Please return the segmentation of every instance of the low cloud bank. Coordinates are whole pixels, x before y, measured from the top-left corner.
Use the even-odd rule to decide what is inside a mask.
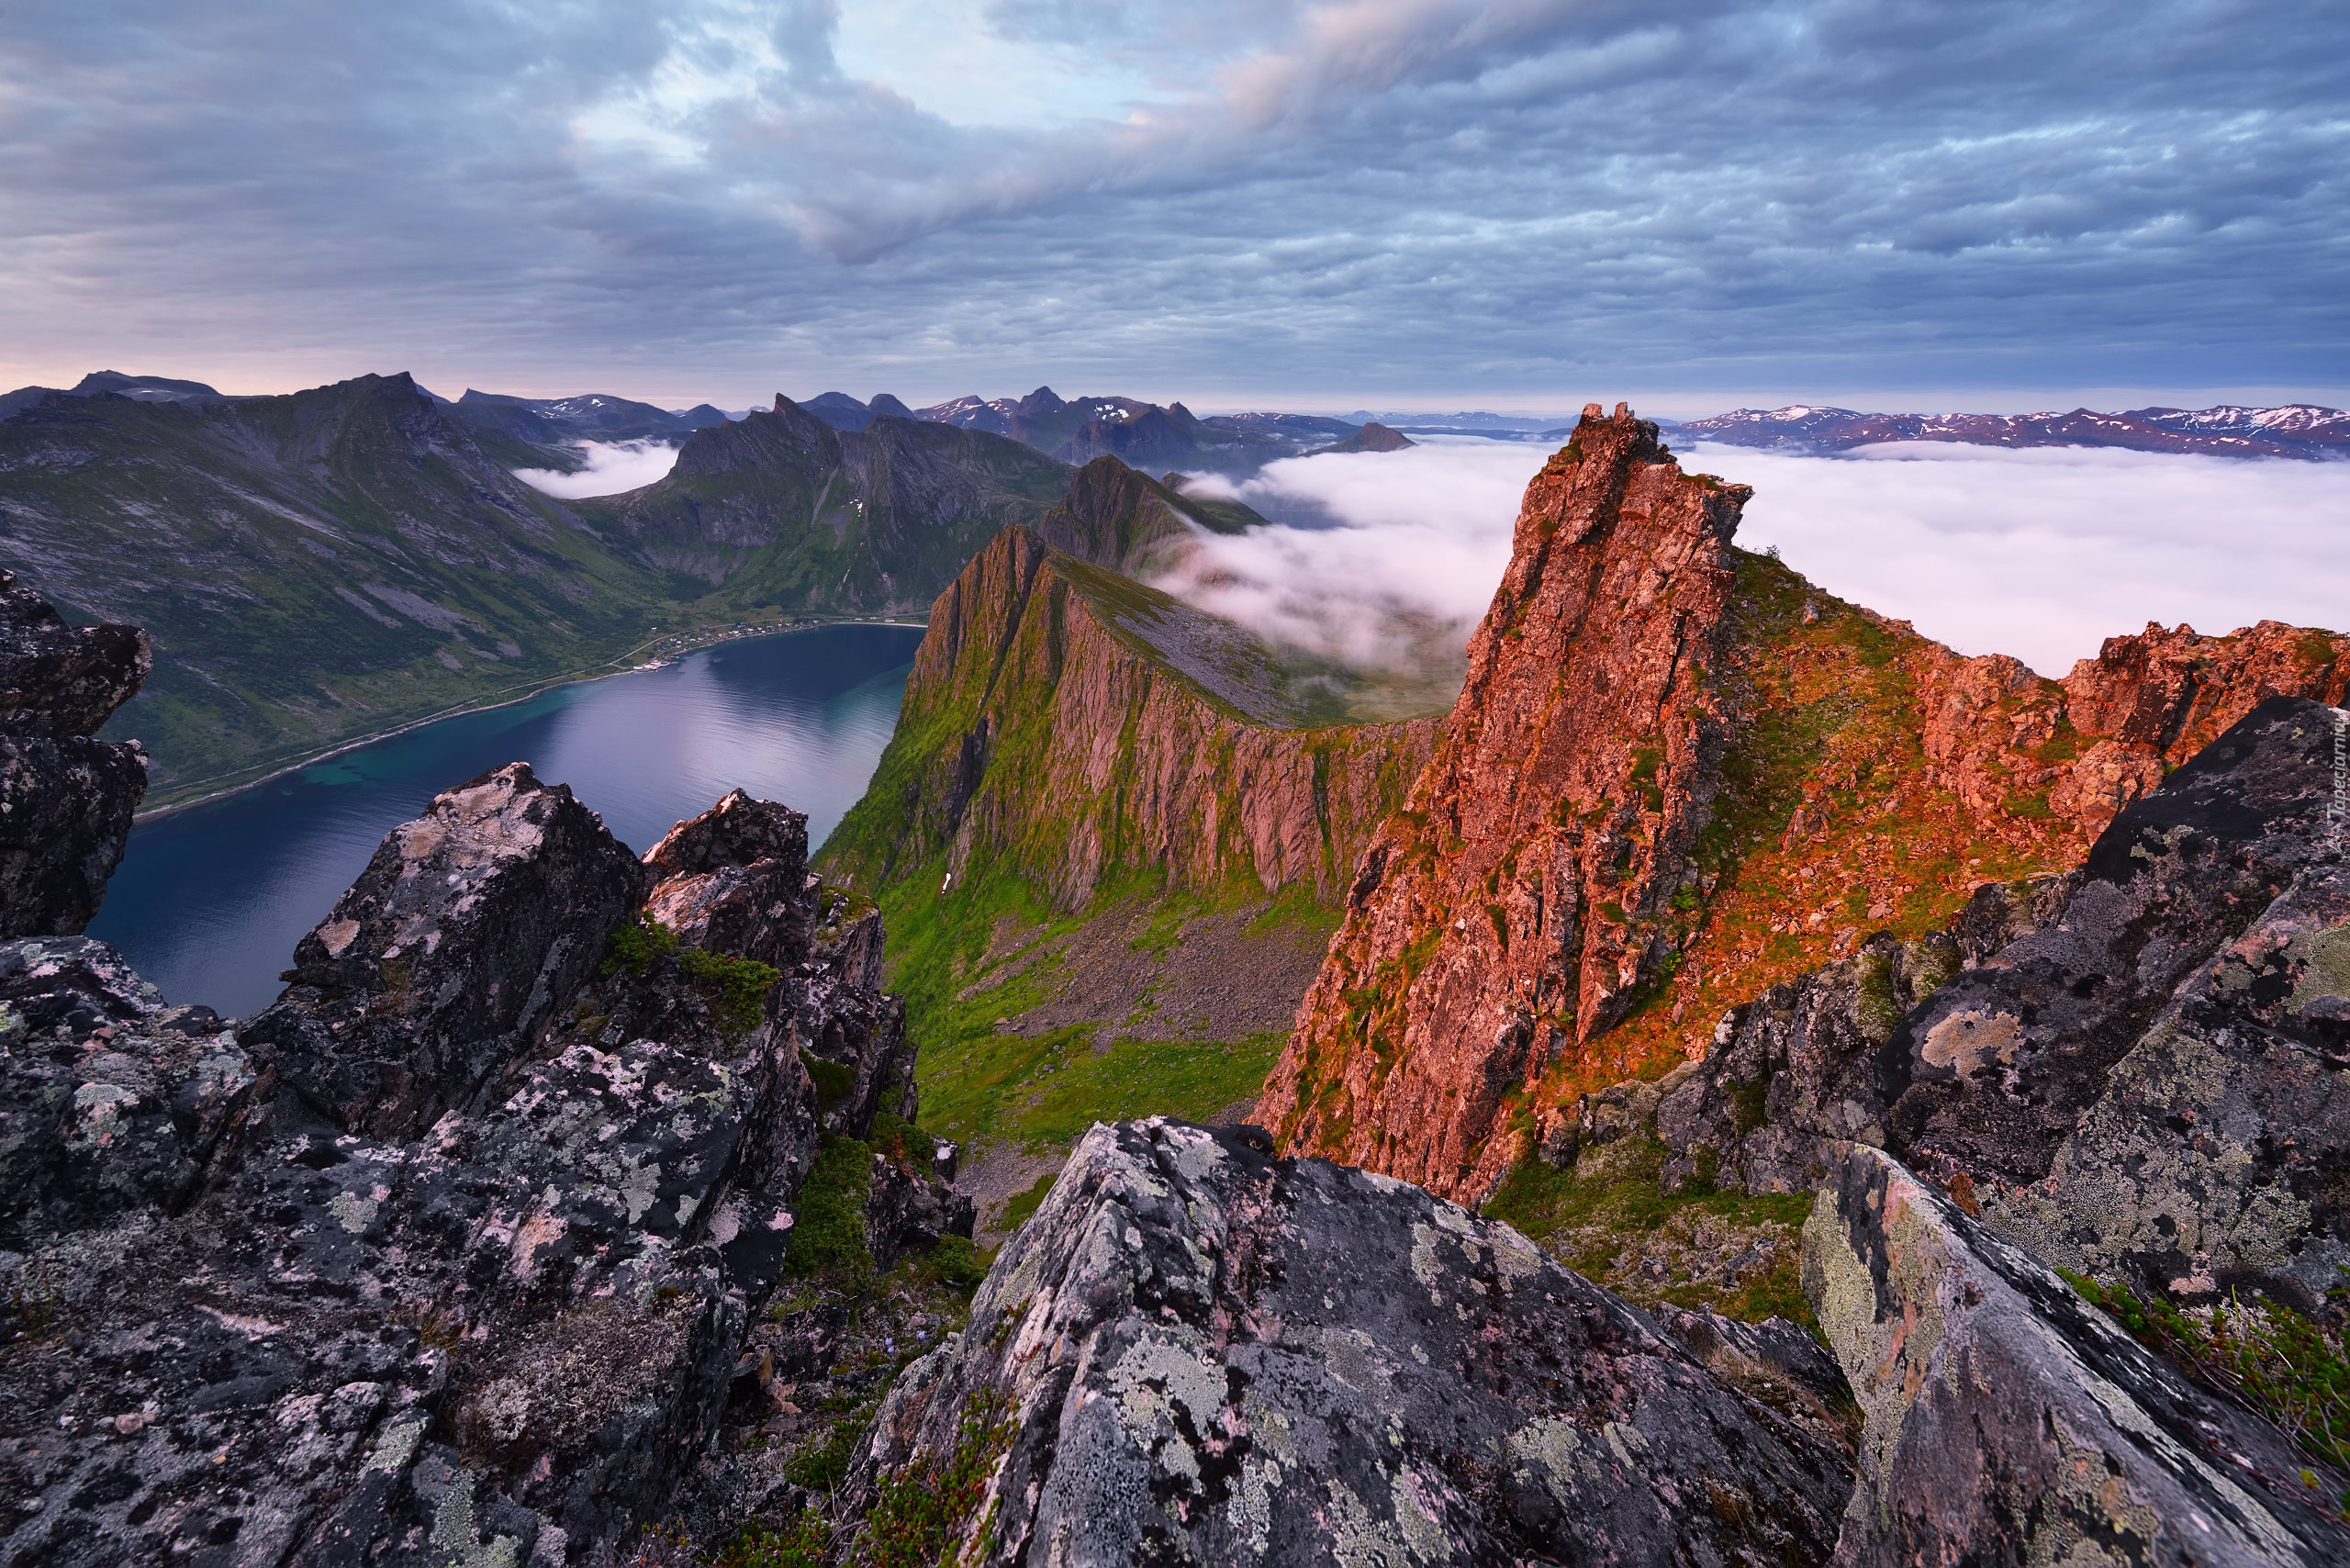
[[[1900,620],[1966,654],[2009,653],[2046,675],[2061,676],[2109,635],[2139,631],[2151,620],[2220,634],[2264,619],[2350,629],[2350,465],[2232,459],[2087,449],[2007,450],[1916,442],[1818,457],[1704,444],[1679,450],[1684,466],[1754,487],[1738,542],[1749,549],[1778,548],[1788,564],[1830,592]],[[1455,656],[1486,608],[1506,564],[1521,490],[1550,454],[1536,448],[1477,442],[1427,443],[1404,452],[1291,458],[1244,482],[1201,481],[1268,514],[1276,526],[1238,537],[1203,535],[1195,556],[1158,586],[1274,638],[1376,668],[1424,666],[1432,646]]]
[[[2151,620],[2221,634],[2265,619],[2330,628],[2350,627],[2350,464],[2234,459],[2078,448],[2009,450],[1904,442],[1822,459],[1703,444],[1682,454],[1684,465],[1755,487],[1739,538],[1751,550],[1777,545],[1786,562],[1830,592],[1897,618],[1966,654],[2009,653],[2052,678],[2096,653],[2104,636],[2139,631]]]
[[[1240,499],[1273,519],[1275,526],[1236,536],[1203,534],[1195,555],[1157,586],[1273,638],[1374,668],[1408,669],[1421,663],[1432,640],[1455,655],[1485,610],[1508,559],[1512,529],[1523,489],[1548,452],[1479,441],[1431,440],[1395,453],[1331,454],[1276,461],[1245,482],[1203,477],[1200,490]]]
[[[514,470],[515,476],[545,493],[563,498],[581,498],[615,494],[640,487],[664,477],[676,464],[677,447],[649,440],[615,442],[588,442],[577,443],[588,465],[575,473],[527,468]]]

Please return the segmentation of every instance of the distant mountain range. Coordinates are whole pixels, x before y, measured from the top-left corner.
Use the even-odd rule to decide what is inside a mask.
[[[399,724],[610,664],[654,634],[809,615],[917,614],[1004,525],[1032,524],[1055,540],[1117,539],[1116,566],[1177,560],[1194,523],[1226,532],[1263,523],[1248,507],[1179,492],[1105,454],[1083,471],[996,431],[864,409],[857,429],[843,429],[787,398],[739,420],[706,407],[677,412],[608,396],[532,400],[469,391],[455,402],[426,393],[407,375],[372,375],[286,396],[229,397],[200,384],[97,374],[70,389],[28,388],[0,421],[0,562],[77,619],[139,622],[155,637],[156,672],[111,732],[144,740],[153,756],[151,805],[162,805]],[[578,465],[580,440],[678,439],[677,463],[660,481],[618,495],[565,502],[520,482],[515,469]]]
[[[2198,411],[2155,407],[2118,413],[2098,413],[2087,409],[2020,415],[1865,413],[1839,408],[1795,405],[1766,411],[1740,409],[1714,418],[1683,422],[1673,432],[1729,444],[1829,452],[1883,442],[1920,441],[2007,447],[2095,446],[2143,451],[2310,459],[2350,456],[2350,411],[2299,403],[2277,408],[2217,407]]]

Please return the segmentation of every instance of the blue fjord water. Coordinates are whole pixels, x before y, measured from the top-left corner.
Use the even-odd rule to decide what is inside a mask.
[[[203,1003],[229,1015],[249,1015],[275,998],[297,940],[323,918],[392,827],[417,815],[434,793],[514,760],[528,760],[543,781],[565,783],[622,841],[639,851],[735,786],[808,812],[811,843],[820,842],[863,791],[892,732],[920,629],[888,625],[841,625],[731,643],[687,655],[663,668],[560,688],[520,704],[451,718],[325,761],[225,799],[151,821],[135,829],[91,935],[113,945],[173,1003]]]

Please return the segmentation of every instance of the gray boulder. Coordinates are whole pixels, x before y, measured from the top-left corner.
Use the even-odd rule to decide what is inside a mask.
[[[975,1299],[968,1331],[902,1373],[877,1419],[850,1495],[870,1495],[883,1476],[951,1450],[966,1417],[1001,1400],[1013,1428],[966,1534],[973,1562],[990,1563],[1682,1563],[1824,1561],[1850,1489],[1846,1453],[1712,1372],[1641,1312],[1560,1266],[1515,1232],[1404,1183],[1315,1159],[1273,1159],[1262,1131],[1153,1121],[1094,1128],[1080,1145],[1049,1198],[1001,1255]]]
[[[2336,1514],[2346,1477],[2311,1463],[2272,1427],[2184,1380],[2022,1250],[1998,1238],[1888,1156],[1863,1147],[1841,1162],[1805,1230],[1806,1290],[1865,1415],[1859,1479],[1834,1561],[1846,1568],[1934,1563],[2131,1563],[2279,1568],[2350,1562],[2350,1531]]]

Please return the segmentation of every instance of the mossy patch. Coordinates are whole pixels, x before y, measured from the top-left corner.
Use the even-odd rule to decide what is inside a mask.
[[[1778,1316],[1810,1327],[1815,1321],[1800,1283],[1800,1230],[1813,1202],[1808,1194],[1751,1194],[1722,1189],[1702,1177],[1669,1193],[1662,1181],[1665,1149],[1654,1138],[1630,1137],[1585,1154],[1573,1170],[1557,1170],[1535,1159],[1516,1165],[1483,1207],[1485,1215],[1510,1224],[1576,1271],[1636,1302],[1706,1308],[1745,1322]]]

